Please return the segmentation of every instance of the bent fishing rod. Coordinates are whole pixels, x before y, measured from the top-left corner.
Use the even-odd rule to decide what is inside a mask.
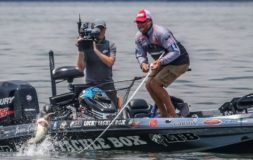
[[[127,101],[125,104],[118,113],[115,117],[110,123],[101,133],[92,143],[87,146],[82,150],[77,153],[80,153],[86,150],[91,146],[97,142],[97,140],[103,136],[104,134],[111,126],[116,120],[123,111],[127,106],[129,102],[130,102],[140,89],[149,76],[152,72],[152,64],[151,62],[151,66],[148,73],[147,74],[139,85],[131,96]],[[163,52],[158,59],[161,59],[166,52]]]

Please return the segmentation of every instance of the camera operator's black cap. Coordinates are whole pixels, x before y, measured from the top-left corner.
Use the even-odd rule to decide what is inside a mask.
[[[103,20],[95,20],[94,27],[102,27],[106,28],[106,22]]]

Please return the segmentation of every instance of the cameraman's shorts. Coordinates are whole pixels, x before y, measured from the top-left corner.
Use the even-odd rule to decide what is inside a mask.
[[[183,64],[181,65],[172,65],[160,66],[162,67],[158,70],[152,70],[152,71],[149,77],[151,77],[148,79],[154,78],[159,82],[165,87],[167,87],[173,82],[181,75],[187,71],[189,67],[189,64]]]

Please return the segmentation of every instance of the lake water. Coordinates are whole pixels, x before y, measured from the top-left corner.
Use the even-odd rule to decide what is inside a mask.
[[[169,27],[173,32],[177,39],[182,42],[190,53],[192,71],[181,76],[168,90],[170,94],[182,98],[191,105],[191,110],[204,110],[215,109],[221,106],[224,102],[229,101],[234,97],[245,95],[252,92],[253,65],[253,2],[0,2],[0,62],[1,68],[0,77],[1,81],[17,79],[27,81],[36,88],[40,102],[48,102],[48,98],[51,94],[48,55],[49,50],[53,50],[55,54],[56,67],[76,65],[77,51],[74,40],[77,36],[77,22],[79,13],[84,21],[92,21],[98,18],[106,20],[107,24],[107,37],[117,44],[117,60],[113,69],[115,81],[128,79],[143,75],[135,58],[134,51],[134,37],[137,30],[134,19],[138,10],[144,8],[149,9],[152,13],[154,22]],[[155,154],[148,153],[116,152],[103,152],[87,153],[83,155],[59,154],[53,155],[47,154],[43,153],[11,154],[0,154],[3,159],[60,159],[174,159],[251,159],[253,155],[230,155],[202,153],[172,154],[161,153]],[[144,97],[148,102],[153,103],[143,87],[135,97]],[[58,92],[64,91],[66,84],[61,84]],[[84,79],[76,79],[76,83],[82,82]]]

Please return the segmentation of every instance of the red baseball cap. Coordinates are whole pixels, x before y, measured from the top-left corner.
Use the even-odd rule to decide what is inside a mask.
[[[140,10],[136,16],[135,21],[136,22],[144,22],[148,19],[152,19],[151,16],[151,15],[150,11],[146,10],[147,9],[143,9],[141,10]]]

